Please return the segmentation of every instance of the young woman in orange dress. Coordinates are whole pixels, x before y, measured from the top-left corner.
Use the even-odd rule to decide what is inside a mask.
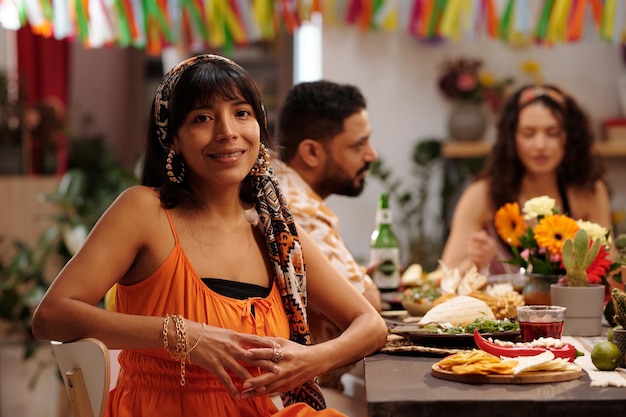
[[[509,246],[498,237],[494,225],[495,210],[509,202],[518,202],[521,206],[531,198],[546,195],[554,199],[561,212],[571,217],[596,223],[607,228],[611,228],[611,209],[608,189],[603,179],[604,168],[592,154],[593,135],[588,118],[575,100],[556,87],[549,85],[529,85],[521,88],[510,97],[504,107],[497,128],[497,137],[485,169],[479,177],[469,185],[460,198],[453,215],[450,233],[442,257],[442,262],[449,267],[458,267],[463,270],[473,265],[484,272],[493,274],[497,273],[512,272],[512,266],[497,261],[512,258]]]
[[[356,361],[385,344],[387,329],[379,314],[332,266],[309,237],[294,222],[274,176],[268,168],[271,144],[261,95],[248,73],[233,61],[214,55],[201,55],[186,60],[168,72],[157,90],[150,121],[141,185],[125,190],[104,214],[79,251],[56,278],[33,316],[33,331],[37,338],[66,341],[89,337],[100,339],[110,348],[121,349],[119,382],[109,396],[107,417],[164,416],[270,416],[341,415],[327,408],[314,376]],[[326,313],[345,331],[335,339],[311,346],[306,316],[307,302]],[[108,311],[96,305],[115,284],[115,311]],[[278,411],[268,395],[280,392],[285,407]]]

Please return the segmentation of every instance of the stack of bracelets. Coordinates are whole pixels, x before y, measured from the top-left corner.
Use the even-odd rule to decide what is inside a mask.
[[[191,365],[190,354],[198,346],[202,339],[206,328],[206,324],[202,323],[202,328],[196,341],[190,348],[187,332],[187,328],[184,319],[181,315],[175,315],[171,316],[167,314],[164,319],[162,335],[164,348],[168,351],[173,359],[180,361],[181,371],[181,378],[180,382],[181,386],[185,386],[185,364],[188,360]],[[171,348],[168,341],[168,331],[170,319],[173,321],[176,332],[176,344],[174,348]]]

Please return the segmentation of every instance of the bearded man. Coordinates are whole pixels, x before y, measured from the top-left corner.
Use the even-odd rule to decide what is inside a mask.
[[[370,142],[371,128],[366,108],[366,101],[358,87],[321,80],[297,84],[291,88],[280,111],[277,130],[277,137],[281,150],[281,161],[274,162],[274,170],[296,221],[311,235],[334,265],[377,310],[381,309],[380,293],[369,275],[366,267],[359,265],[346,247],[339,233],[339,219],[323,201],[332,194],[355,197],[361,194],[365,185],[365,177],[370,165],[378,159],[378,154]],[[320,312],[310,307],[308,313],[311,333],[314,344],[336,337],[339,328]],[[339,378],[346,369],[320,376],[322,386],[341,388]]]

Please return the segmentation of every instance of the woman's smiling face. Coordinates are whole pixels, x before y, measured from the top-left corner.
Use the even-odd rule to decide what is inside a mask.
[[[191,109],[178,131],[174,142],[177,149],[182,155],[185,161],[187,173],[190,179],[195,178],[219,185],[238,184],[248,175],[258,156],[260,143],[260,127],[251,105],[239,95],[234,99],[225,99],[218,97],[210,104],[201,104]]]
[[[549,108],[538,102],[526,106],[520,111],[515,138],[516,148],[518,156],[528,173],[537,174],[555,173],[565,154],[566,134],[559,121]]]

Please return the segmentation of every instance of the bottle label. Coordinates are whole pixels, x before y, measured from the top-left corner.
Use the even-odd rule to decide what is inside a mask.
[[[399,248],[371,248],[371,261],[377,264],[378,266],[372,277],[374,282],[379,289],[393,290],[398,288],[400,279],[399,268]]]
[[[392,213],[390,209],[378,209],[376,213],[376,223],[379,224],[391,224],[392,222]]]

